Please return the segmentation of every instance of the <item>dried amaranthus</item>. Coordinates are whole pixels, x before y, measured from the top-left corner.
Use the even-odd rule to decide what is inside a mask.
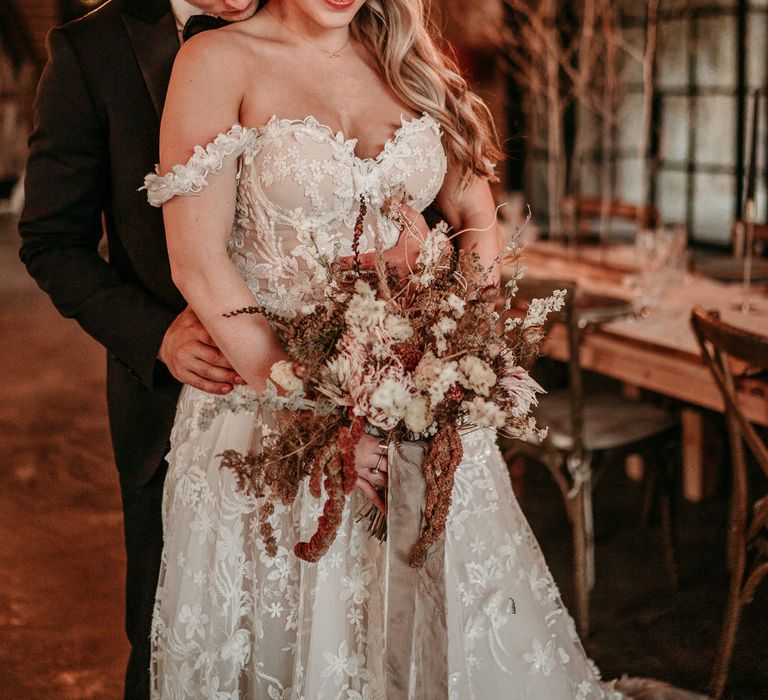
[[[425,526],[411,553],[409,564],[415,568],[422,566],[430,547],[444,531],[452,500],[451,495],[455,479],[455,473],[463,457],[463,446],[455,424],[450,424],[441,428],[428,444],[422,465],[422,471],[426,484],[425,505],[424,510]]]
[[[317,529],[308,542],[298,542],[294,548],[294,552],[298,558],[311,562],[316,562],[328,551],[335,538],[342,520],[343,511],[346,500],[343,484],[343,469],[340,449],[332,447],[333,455],[326,463],[326,476],[324,485],[327,496],[322,513],[318,520],[318,525]]]

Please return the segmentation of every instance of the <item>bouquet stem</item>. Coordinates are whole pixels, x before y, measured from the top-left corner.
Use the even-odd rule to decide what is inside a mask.
[[[357,520],[368,520],[367,533],[381,542],[386,541],[387,535],[387,517],[385,513],[372,503],[368,502],[357,511]],[[377,487],[376,491],[386,503],[387,491],[385,488]]]

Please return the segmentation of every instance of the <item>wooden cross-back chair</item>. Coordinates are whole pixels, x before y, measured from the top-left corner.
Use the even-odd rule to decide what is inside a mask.
[[[752,601],[756,589],[768,572],[768,446],[744,415],[737,393],[740,378],[752,378],[768,371],[768,338],[729,325],[720,320],[718,313],[697,308],[692,311],[691,324],[700,346],[703,358],[723,398],[730,441],[731,463],[731,502],[729,518],[728,553],[731,580],[720,642],[712,672],[711,687],[717,698],[722,697],[726,683],[741,616],[745,605]],[[754,477],[751,484],[747,457],[749,453],[758,467],[756,478],[762,485],[758,492]],[[734,374],[734,365],[740,366],[740,374]]]
[[[518,298],[524,300],[548,296],[555,289],[566,289],[567,304],[556,320],[562,323],[567,334],[568,389],[542,395],[536,414],[539,425],[548,429],[548,436],[543,442],[533,439],[527,442],[509,441],[503,451],[508,462],[517,457],[527,457],[545,465],[553,476],[563,495],[572,530],[576,622],[582,635],[589,633],[589,601],[595,578],[592,489],[599,469],[609,463],[623,463],[623,457],[632,454],[651,453],[657,458],[649,463],[661,506],[663,550],[672,585],[678,585],[674,541],[674,511],[680,434],[678,417],[650,402],[630,399],[615,393],[593,393],[585,392],[580,361],[581,336],[601,323],[631,313],[631,305],[619,300],[581,292],[575,282],[559,280],[534,280],[527,278],[521,282]]]

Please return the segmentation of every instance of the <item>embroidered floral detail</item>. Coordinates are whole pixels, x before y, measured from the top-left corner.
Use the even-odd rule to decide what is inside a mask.
[[[179,615],[179,621],[186,625],[185,631],[187,639],[192,639],[196,634],[205,637],[205,626],[208,621],[208,615],[204,614],[200,605],[197,604],[192,607],[188,605],[183,605]]]
[[[362,655],[354,653],[349,653],[347,642],[343,640],[338,647],[336,653],[325,651],[323,656],[326,666],[321,675],[324,677],[334,676],[336,680],[340,682],[345,675],[352,677],[358,676],[364,664],[365,659]]]
[[[555,666],[555,643],[550,639],[544,646],[538,639],[534,639],[532,652],[525,653],[522,658],[527,662],[531,664],[531,673],[535,674],[541,673],[546,676],[550,675]]]
[[[250,656],[250,643],[249,632],[245,629],[239,629],[222,645],[220,652],[222,659],[231,660],[237,667],[242,668],[245,666]]]
[[[161,176],[157,165],[156,172],[147,175],[144,180],[144,185],[141,189],[147,191],[149,203],[155,207],[159,207],[176,195],[200,193],[208,182],[207,177],[223,168],[226,158],[239,156],[253,136],[254,131],[235,124],[225,133],[218,134],[213,141],[205,147],[195,146],[193,154],[185,165],[175,165],[169,173]]]

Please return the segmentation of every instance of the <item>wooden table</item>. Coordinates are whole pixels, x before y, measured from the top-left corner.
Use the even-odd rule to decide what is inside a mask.
[[[738,286],[726,285],[703,277],[687,275],[681,283],[667,288],[659,303],[637,318],[627,318],[605,323],[585,336],[581,351],[581,364],[585,369],[683,401],[691,406],[723,411],[721,397],[700,357],[697,343],[689,324],[690,311],[696,306],[719,310],[724,321],[760,334],[768,335],[768,296],[759,291],[752,294],[755,313],[744,314],[737,308],[743,296]],[[574,279],[584,290],[630,299],[636,298],[636,275],[632,270],[632,246],[618,247],[602,258],[576,259],[561,244],[542,242],[528,245],[522,259],[530,278]],[[700,411],[683,410],[684,449],[684,494],[690,500],[700,500],[712,491],[712,483],[707,483],[704,455],[704,428]],[[757,381],[743,387],[741,394],[746,414],[752,422],[768,426],[768,384]],[[561,360],[568,359],[565,328],[556,324],[543,350],[548,356]]]

